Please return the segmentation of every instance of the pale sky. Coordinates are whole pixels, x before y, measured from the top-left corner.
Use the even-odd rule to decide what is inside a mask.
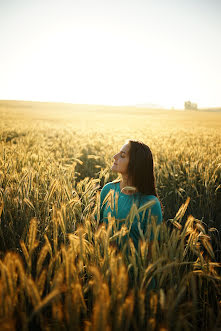
[[[167,107],[183,108],[184,101],[190,100],[197,103],[199,107],[221,107],[221,0],[27,0],[0,0],[0,99],[43,101],[55,101],[90,104],[124,105],[147,104],[155,104]]]

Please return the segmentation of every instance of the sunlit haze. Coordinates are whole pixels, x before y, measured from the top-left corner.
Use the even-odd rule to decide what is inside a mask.
[[[155,105],[165,107],[183,108],[184,101],[190,100],[197,103],[199,107],[221,107],[221,68],[220,64],[221,54],[221,0],[215,0],[92,0],[0,0],[0,99],[43,101],[55,101],[88,104],[125,105]]]

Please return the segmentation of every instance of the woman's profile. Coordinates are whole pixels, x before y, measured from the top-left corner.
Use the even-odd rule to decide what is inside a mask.
[[[100,222],[108,223],[108,220],[111,216],[120,221],[126,220],[133,206],[136,205],[137,209],[140,213],[134,218],[130,228],[129,236],[133,241],[135,247],[138,248],[138,244],[141,237],[141,230],[144,235],[147,227],[153,216],[159,225],[162,221],[162,214],[161,205],[156,192],[154,172],[153,159],[150,148],[142,142],[132,140],[128,140],[122,147],[120,151],[113,157],[114,161],[112,167],[112,171],[119,173],[121,175],[121,179],[106,184],[101,191],[100,200]],[[111,198],[113,202],[109,202]],[[140,208],[143,206],[148,208]]]

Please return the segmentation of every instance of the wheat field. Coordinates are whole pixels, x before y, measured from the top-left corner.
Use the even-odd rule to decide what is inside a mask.
[[[184,111],[136,108],[132,107],[111,107],[19,102],[0,102],[0,318],[0,330],[196,330],[215,330],[221,327],[220,226],[221,220],[221,112]],[[99,224],[99,192],[104,184],[116,178],[110,170],[113,156],[128,138],[141,140],[151,148],[154,159],[157,190],[164,209],[163,214],[164,222],[157,227],[153,218],[136,251],[131,240],[125,240],[129,235],[128,229],[133,219],[132,212],[127,223],[118,230],[118,221],[110,218],[108,227]],[[151,251],[149,239],[151,230],[154,235]],[[123,248],[119,250],[118,245],[123,242]]]

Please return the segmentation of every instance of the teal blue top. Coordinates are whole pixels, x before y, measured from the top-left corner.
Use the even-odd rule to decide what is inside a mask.
[[[109,214],[116,219],[122,221],[119,224],[119,228],[121,228],[122,224],[130,224],[127,222],[130,217],[130,211],[132,212],[131,207],[135,204],[139,211],[135,217],[133,219],[130,229],[129,235],[133,241],[136,248],[138,248],[138,243],[141,236],[139,226],[145,236],[147,226],[151,221],[151,216],[155,216],[156,224],[160,224],[162,221],[162,215],[161,206],[159,201],[157,197],[153,195],[145,195],[140,193],[136,193],[129,195],[121,192],[120,187],[120,182],[110,182],[104,186],[101,192],[100,198],[101,202],[100,205],[100,222],[108,223],[108,214]],[[153,240],[153,233],[151,232],[149,240]],[[146,208],[139,210],[142,205],[144,208],[147,203]]]

